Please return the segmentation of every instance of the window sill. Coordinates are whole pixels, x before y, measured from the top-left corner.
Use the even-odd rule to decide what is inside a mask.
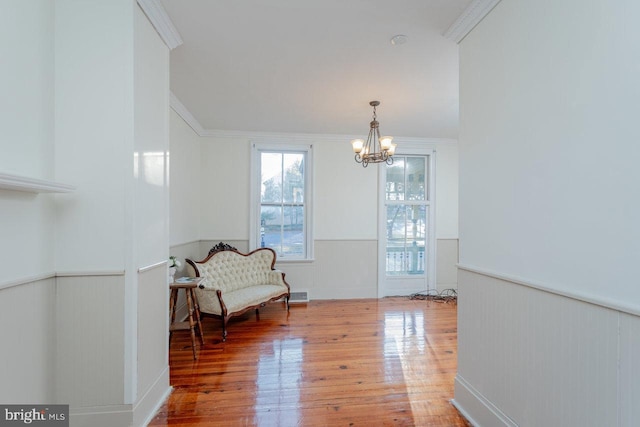
[[[308,264],[312,263],[316,260],[314,259],[292,259],[280,258],[280,257],[276,259],[276,264]]]

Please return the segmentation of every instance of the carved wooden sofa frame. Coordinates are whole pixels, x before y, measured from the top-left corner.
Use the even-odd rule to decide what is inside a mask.
[[[259,248],[247,254],[242,253],[227,245],[219,244],[211,250],[206,258],[200,261],[185,260],[193,269],[196,277],[204,277],[204,279],[195,291],[198,299],[201,314],[222,319],[222,340],[226,341],[228,320],[232,317],[240,315],[254,308],[258,318],[260,308],[270,302],[284,298],[286,309],[289,310],[290,287],[285,279],[285,273],[275,269],[276,252],[269,248]]]

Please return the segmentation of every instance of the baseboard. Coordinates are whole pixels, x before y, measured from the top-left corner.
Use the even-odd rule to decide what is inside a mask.
[[[166,366],[165,370],[161,373],[154,383],[147,391],[144,396],[139,399],[133,410],[133,426],[144,426],[148,425],[171,392],[173,388],[168,384],[170,383],[169,374],[170,370],[169,366]]]
[[[70,425],[74,427],[130,427],[128,426],[141,427],[146,426],[153,418],[170,393],[172,389],[169,385],[169,369],[168,365],[141,399],[134,405],[127,404],[107,406],[70,408]]]
[[[455,391],[455,397],[451,402],[466,419],[475,427],[518,427],[516,423],[496,407],[458,374],[455,379],[454,385]]]
[[[108,427],[131,426],[133,421],[132,405],[115,405],[111,406],[70,408],[70,425],[74,427]]]

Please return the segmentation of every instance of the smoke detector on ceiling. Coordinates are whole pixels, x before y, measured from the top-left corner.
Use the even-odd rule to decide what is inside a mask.
[[[404,44],[408,41],[408,37],[405,35],[395,35],[390,39],[390,43],[393,45],[399,45]]]

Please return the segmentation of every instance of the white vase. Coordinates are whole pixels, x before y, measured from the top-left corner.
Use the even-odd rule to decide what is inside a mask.
[[[169,267],[169,279],[170,283],[173,283],[175,278],[175,274],[177,270],[177,268],[175,267]]]

